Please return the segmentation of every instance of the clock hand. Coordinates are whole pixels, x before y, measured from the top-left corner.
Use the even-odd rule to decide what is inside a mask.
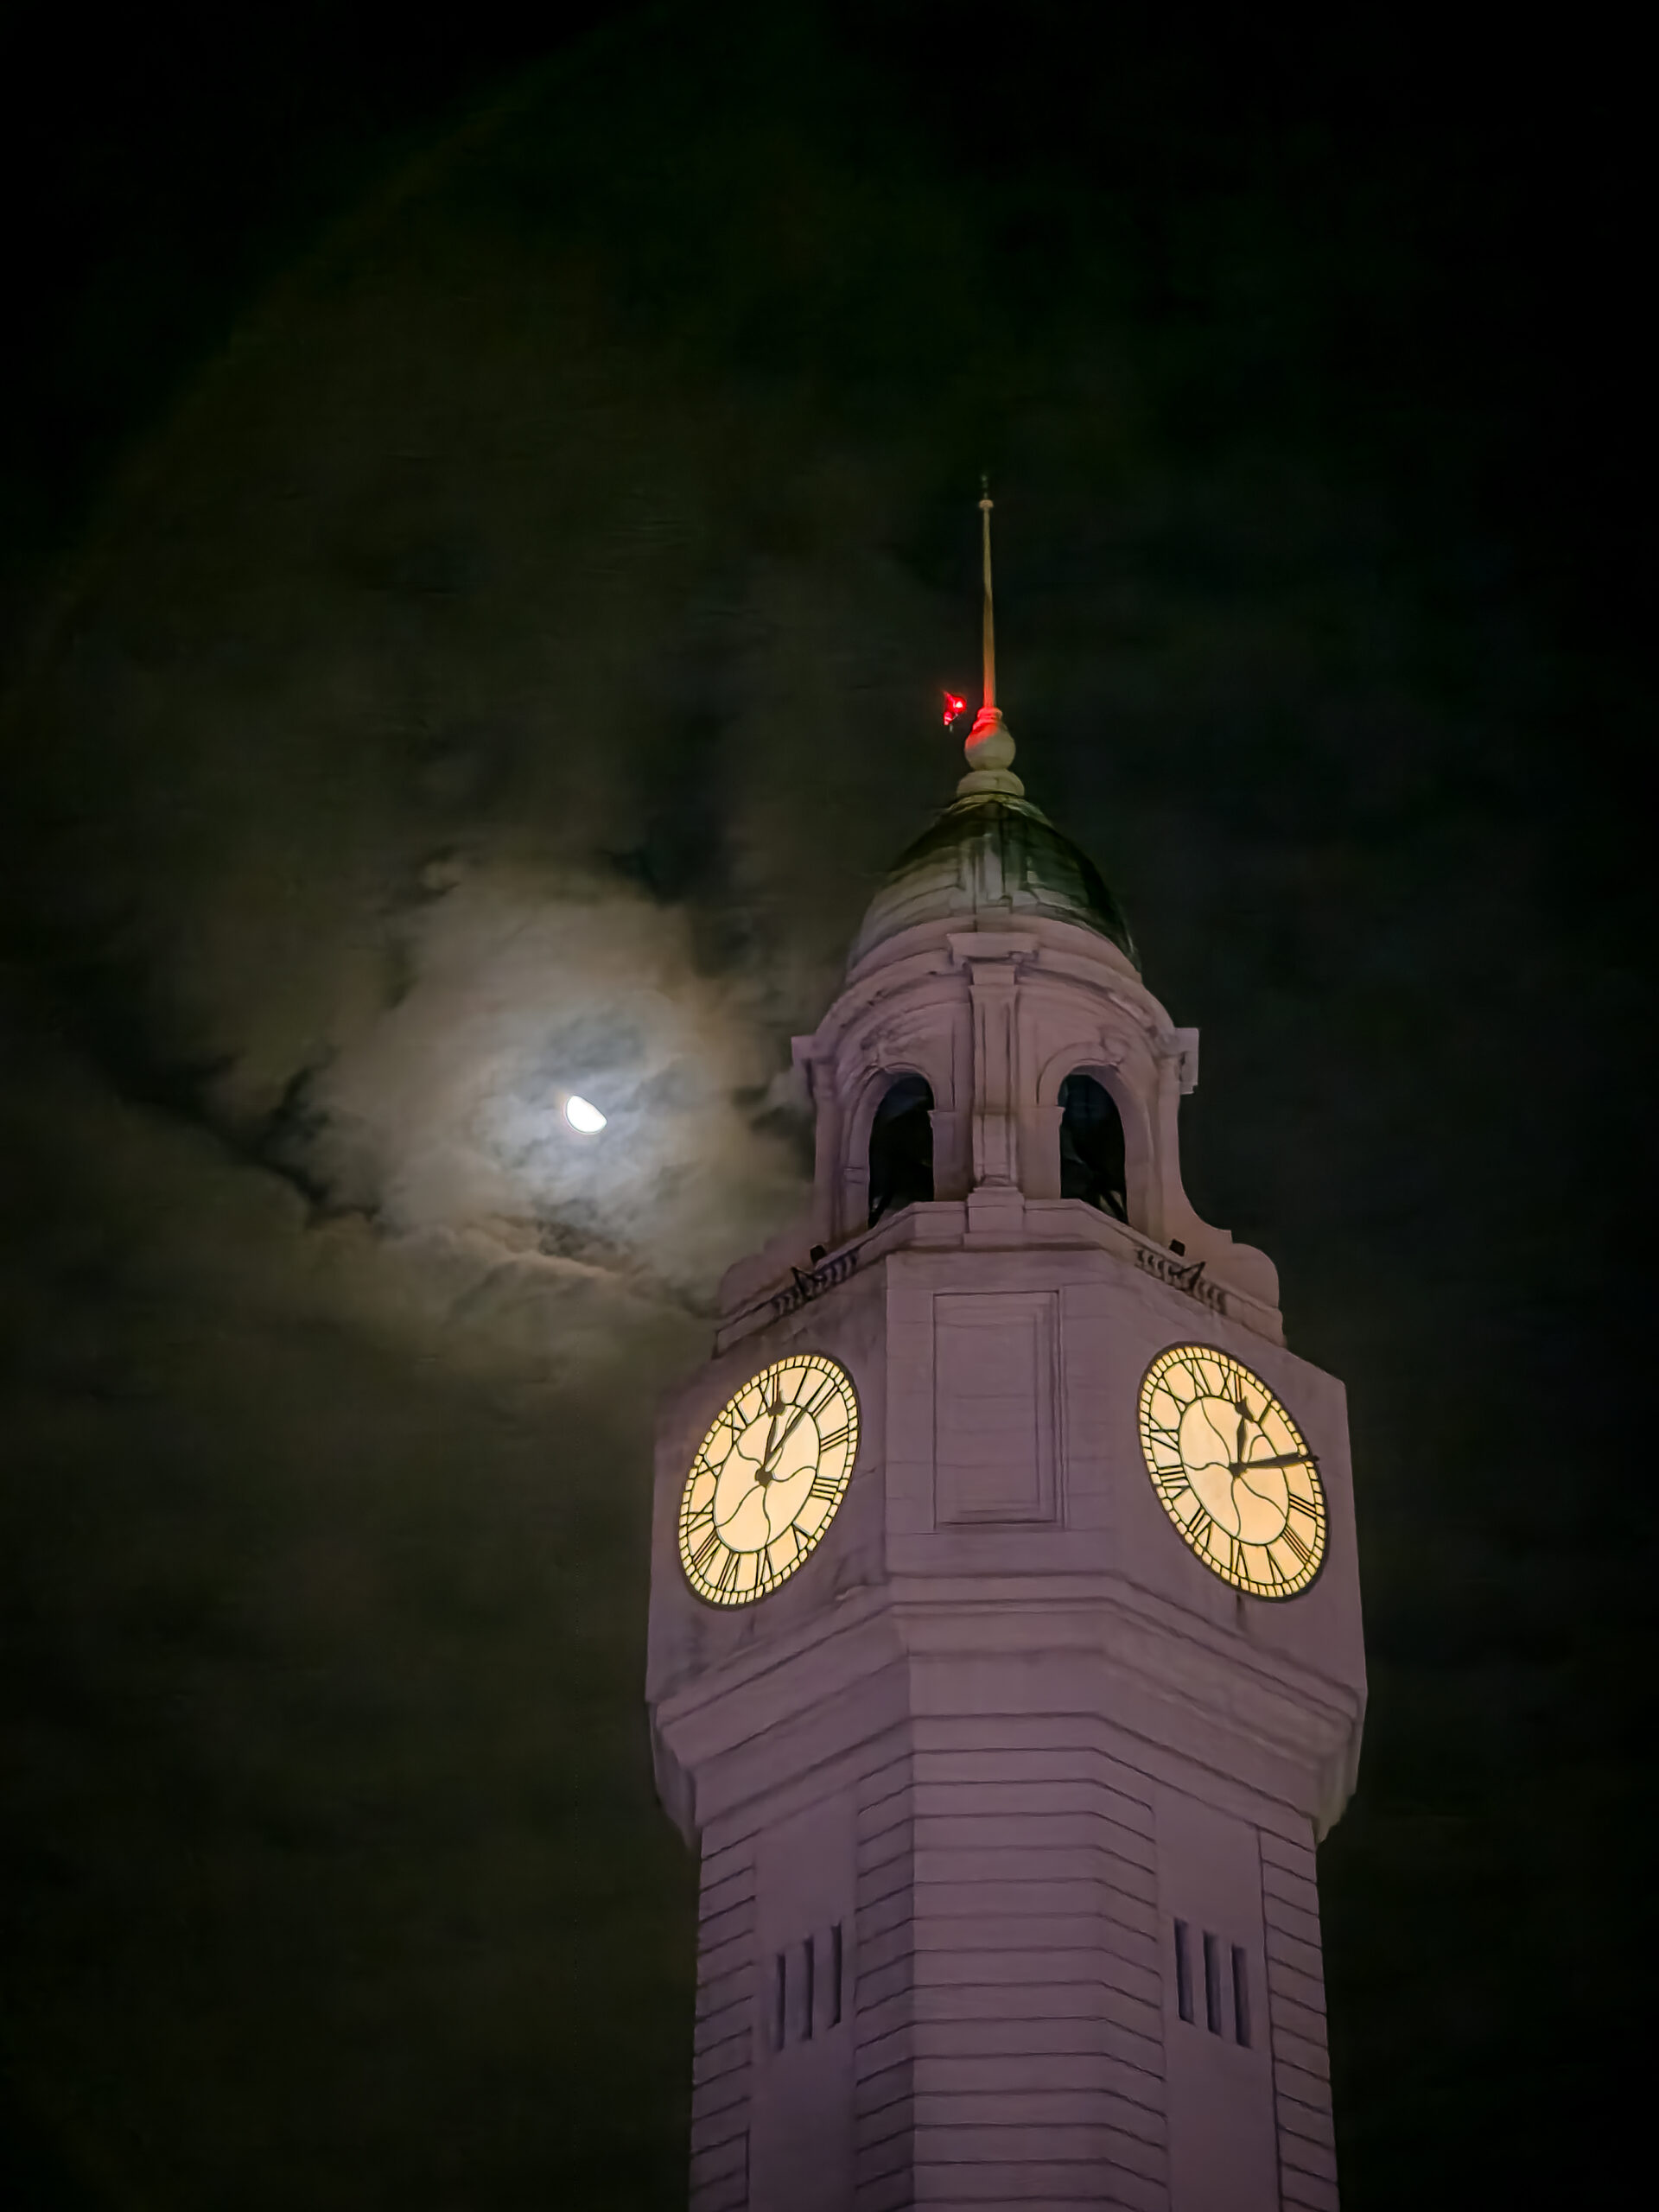
[[[798,1408],[792,1418],[778,1438],[774,1446],[770,1446],[762,1467],[769,1476],[790,1437],[807,1410],[807,1407],[804,1404]]]
[[[1230,1468],[1229,1472],[1236,1475],[1257,1468],[1280,1468],[1305,1464],[1317,1470],[1319,1465],[1318,1458],[1311,1453],[1304,1452],[1277,1455],[1274,1457],[1235,1462]]]
[[[780,1387],[774,1381],[767,1439],[756,1478],[758,1484],[763,1487],[771,1479],[770,1465],[778,1420],[782,1411]]]

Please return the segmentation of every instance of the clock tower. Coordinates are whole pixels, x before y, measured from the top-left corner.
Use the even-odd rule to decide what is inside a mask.
[[[1178,1104],[1198,1081],[1198,1041],[1147,991],[1123,914],[1093,865],[1027,797],[995,696],[985,499],[985,690],[954,801],[899,859],[863,919],[840,997],[797,1051],[817,1116],[817,1170],[810,1217],[725,1277],[711,1362],[670,1396],[659,1421],[647,1688],[661,1796],[702,1865],[690,2165],[692,2212],[897,2212],[912,2206],[1126,2206],[1153,2212],[1325,2212],[1337,2205],[1315,1852],[1353,1789],[1366,1694],[1344,1388],[1286,1347],[1273,1263],[1195,1214],[1179,1173]]]

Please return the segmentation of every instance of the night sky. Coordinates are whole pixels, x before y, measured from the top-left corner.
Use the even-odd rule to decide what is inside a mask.
[[[1358,1797],[1321,1854],[1338,2141],[1351,2209],[1574,2198],[1612,2164],[1652,2027],[1656,1481],[1640,1453],[1656,1370],[1648,1332],[1653,564],[1635,60],[1577,14],[1541,41],[1386,11],[1201,19],[1068,5],[582,8],[525,22],[482,1],[443,23],[325,6],[150,11],[113,37],[57,8],[10,10],[0,54],[8,236],[0,408],[3,1228],[0,1232],[0,2199],[24,2212],[495,2212],[681,2201],[694,1872],[652,1798],[642,1700],[650,1423],[658,1389],[704,1354],[714,1281],[799,1203],[808,1133],[786,1040],[817,1023],[870,890],[960,772],[938,696],[976,682],[978,474],[995,480],[1000,687],[1030,793],[1097,860],[1131,916],[1153,990],[1205,1039],[1183,1154],[1198,1208],[1278,1261],[1290,1343],[1349,1385],[1372,1692]],[[585,1147],[556,1118],[562,1088],[613,1116]]]

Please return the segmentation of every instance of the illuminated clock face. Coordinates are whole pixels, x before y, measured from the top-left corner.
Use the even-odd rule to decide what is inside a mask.
[[[680,1507],[678,1536],[682,1565],[693,1590],[709,1602],[728,1606],[753,1602],[778,1586],[805,1560],[827,1530],[847,1487],[856,1452],[859,1416],[853,1382],[837,1363],[822,1356],[801,1354],[772,1363],[729,1400],[709,1428],[691,1463]]]
[[[1307,1587],[1319,1569],[1325,1546],[1327,1513],[1317,1465],[1294,1420],[1262,1380],[1230,1355],[1211,1347],[1185,1344],[1163,1352],[1149,1367],[1141,1389],[1140,1427],[1146,1461],[1154,1488],[1182,1537],[1207,1567],[1243,1592],[1269,1599],[1292,1597]]]

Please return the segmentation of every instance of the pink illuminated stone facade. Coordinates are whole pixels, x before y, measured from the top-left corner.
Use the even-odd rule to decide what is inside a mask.
[[[941,836],[877,898],[843,991],[817,1033],[796,1045],[817,1114],[817,1173],[810,1218],[727,1277],[713,1360],[671,1397],[659,1426],[648,1688],[661,1794],[703,1867],[690,2184],[694,2212],[899,2212],[899,2207],[1124,2205],[1156,2212],[1323,2212],[1337,2204],[1314,1851],[1353,1789],[1365,1693],[1344,1389],[1285,1347],[1272,1263],[1198,1219],[1180,1185],[1176,1115],[1197,1074],[1197,1033],[1173,1027],[1119,943],[1047,876],[1046,824],[1022,803],[999,856],[997,810],[1021,792],[1006,762],[970,774]],[[1328,1516],[1323,1568],[1301,1595],[1276,1602],[1243,1595],[1193,1555],[1154,1489],[1137,1426],[1141,1380],[1160,1351],[1184,1343],[1233,1353],[1290,1409],[1318,1460]],[[693,1594],[680,1565],[679,1505],[694,1452],[719,1408],[766,1363],[796,1350],[828,1355],[853,1378],[861,1412],[857,1459],[836,1515],[798,1572],[756,1603],[716,1606]],[[1123,1124],[1128,1220],[1061,1193],[1059,1087],[1077,1071],[1106,1086]],[[870,1129],[881,1096],[906,1073],[931,1088],[934,1196],[869,1221]]]

